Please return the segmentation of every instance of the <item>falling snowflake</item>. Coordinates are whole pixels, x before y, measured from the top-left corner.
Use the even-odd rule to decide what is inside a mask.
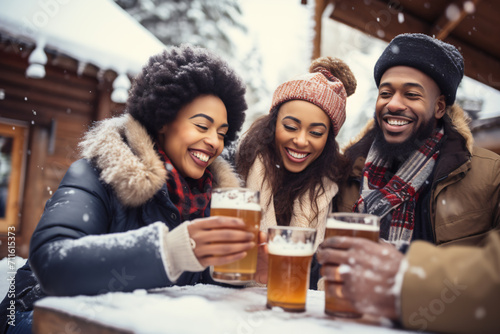
[[[449,21],[456,21],[460,19],[460,9],[457,5],[453,4],[450,4],[446,9],[446,16]]]
[[[394,54],[399,54],[400,50],[398,46],[395,44],[390,47],[390,51]]]
[[[399,14],[398,12],[398,21],[400,24],[404,23],[405,19],[404,15],[401,11]]]
[[[465,11],[467,14],[471,14],[475,12],[475,6],[474,2],[470,1],[466,1],[463,5],[463,7]]]
[[[486,315],[486,309],[485,311],[484,307],[478,307],[475,311],[475,318],[477,319],[481,319],[485,317]]]

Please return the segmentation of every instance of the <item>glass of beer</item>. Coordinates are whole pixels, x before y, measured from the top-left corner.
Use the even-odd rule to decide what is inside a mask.
[[[325,240],[330,237],[337,236],[345,236],[365,238],[378,243],[379,237],[379,228],[380,218],[374,215],[358,213],[333,213],[328,216],[327,221],[325,235]],[[353,306],[348,299],[344,298],[342,291],[343,282],[339,277],[334,281],[325,281],[325,314],[341,317],[354,318],[363,316]]]
[[[309,284],[312,257],[314,253],[314,247],[316,235],[316,230],[311,228],[277,226],[268,228],[268,241],[267,245],[269,254],[268,265],[267,300],[267,308],[279,307],[289,312],[301,312],[305,311],[306,297]]]
[[[219,188],[213,190],[212,195],[210,216],[228,216],[240,218],[245,222],[247,231],[254,233],[256,244],[257,244],[261,218],[261,210],[259,196],[259,192],[245,188]],[[214,266],[212,276],[215,281],[226,283],[247,282],[253,280],[255,275],[257,262],[258,247],[257,245],[248,251],[246,256],[241,260],[224,265]]]

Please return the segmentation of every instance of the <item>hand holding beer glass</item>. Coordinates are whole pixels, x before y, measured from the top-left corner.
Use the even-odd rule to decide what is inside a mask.
[[[316,235],[316,230],[311,228],[277,226],[268,228],[268,241],[267,245],[269,254],[268,267],[267,298],[267,308],[280,307],[289,312],[301,312],[305,311],[305,307],[307,292],[309,284],[311,265]]]
[[[333,213],[328,216],[326,225],[325,240],[330,237],[337,236],[344,236],[364,238],[376,242],[379,240],[379,228],[380,218],[373,215],[357,213]],[[350,301],[343,296],[342,290],[343,282],[340,277],[336,277],[335,281],[325,281],[325,313],[331,315],[341,317],[348,317],[353,318],[362,316],[352,305]]]
[[[245,223],[247,232],[254,233],[254,240],[258,241],[258,236],[261,217],[261,209],[259,199],[259,192],[250,189],[242,188],[220,188],[213,190],[211,202],[211,216],[227,216],[241,218]],[[228,283],[247,282],[253,280],[256,271],[257,259],[257,245],[249,250],[243,259],[224,265],[214,266],[212,274],[213,279],[220,282]]]

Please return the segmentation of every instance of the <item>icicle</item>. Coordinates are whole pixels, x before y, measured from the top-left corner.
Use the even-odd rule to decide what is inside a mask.
[[[46,73],[45,70],[45,65],[47,62],[47,56],[44,51],[45,42],[38,41],[35,49],[33,50],[28,59],[28,63],[30,64],[27,69],[25,74],[27,78],[31,78],[38,79],[44,78]]]
[[[79,77],[82,76],[87,65],[87,63],[85,62],[80,61],[78,64],[77,70],[77,74]]]
[[[101,83],[105,81],[105,75],[106,71],[103,69],[99,69],[96,76],[97,78],[99,83]]]
[[[116,103],[125,103],[128,97],[128,91],[131,86],[131,83],[128,77],[125,73],[122,73],[118,75],[118,76],[114,81],[112,87],[113,85],[113,91],[111,95],[111,100]]]

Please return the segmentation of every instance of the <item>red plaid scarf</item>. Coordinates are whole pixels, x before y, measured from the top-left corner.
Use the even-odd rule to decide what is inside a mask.
[[[167,186],[170,198],[179,211],[181,216],[181,221],[191,220],[205,216],[205,212],[210,202],[212,190],[212,183],[213,177],[211,172],[207,169],[200,179],[185,178],[179,174],[163,150],[162,151],[157,144],[158,150],[162,157],[165,163],[165,167],[168,173],[167,182]]]
[[[418,149],[401,165],[396,173],[389,181],[384,177],[390,165],[390,161],[385,161],[378,155],[378,145],[374,142],[371,147],[364,167],[359,201],[354,206],[354,212],[370,213],[381,217],[380,237],[390,242],[399,250],[404,252],[411,241],[414,227],[415,209],[421,187],[432,173],[439,151],[439,145],[444,133],[442,128],[434,131],[433,135],[424,141],[422,146]]]

